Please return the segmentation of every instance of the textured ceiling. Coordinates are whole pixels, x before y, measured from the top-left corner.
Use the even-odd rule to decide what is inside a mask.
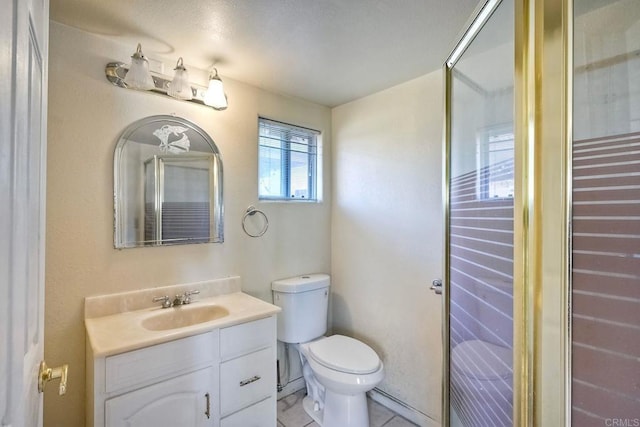
[[[440,68],[467,20],[477,5],[477,0],[136,0],[51,0],[51,19],[90,32],[114,38],[133,47],[139,40],[147,57],[183,57],[185,64],[204,69],[216,65],[221,75],[278,93],[291,95],[329,106],[336,106],[403,82]]]

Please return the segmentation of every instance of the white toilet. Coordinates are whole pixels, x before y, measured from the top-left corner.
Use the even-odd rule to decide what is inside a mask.
[[[360,341],[343,335],[322,336],[326,333],[330,280],[327,274],[311,274],[287,279],[273,281],[272,286],[274,304],[281,308],[282,312],[278,314],[277,330],[278,340],[295,345],[300,355],[308,394],[303,401],[304,410],[322,427],[369,427],[366,393],[382,381],[384,374],[383,364],[374,350]]]

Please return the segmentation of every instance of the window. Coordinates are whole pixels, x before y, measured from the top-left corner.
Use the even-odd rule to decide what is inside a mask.
[[[512,129],[505,129],[493,128],[484,133],[480,138],[478,153],[479,165],[478,186],[480,199],[496,199],[513,198],[514,190],[514,137]]]
[[[262,118],[259,118],[259,200],[318,200],[318,137],[320,132],[313,130]]]

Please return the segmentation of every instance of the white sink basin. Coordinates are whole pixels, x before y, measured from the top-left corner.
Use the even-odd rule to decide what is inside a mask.
[[[280,311],[278,307],[236,290],[234,286],[239,287],[239,282],[232,286],[228,284],[229,280],[224,278],[219,288],[209,287],[200,283],[142,290],[135,293],[128,292],[105,296],[89,297],[85,303],[85,325],[93,357],[105,357],[168,342],[174,340],[199,334],[270,316]],[[182,294],[186,289],[203,290],[199,299],[190,304],[163,309],[156,305],[150,307],[151,298],[159,294]],[[213,295],[207,295],[210,291]]]
[[[141,323],[142,327],[151,331],[161,331],[186,327],[218,319],[229,315],[229,311],[224,307],[217,305],[196,305],[192,306],[182,306],[165,309],[145,319]]]

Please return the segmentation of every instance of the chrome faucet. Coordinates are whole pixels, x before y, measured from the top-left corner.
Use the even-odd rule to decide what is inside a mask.
[[[173,306],[177,306],[189,304],[191,303],[191,296],[200,293],[200,291],[196,290],[189,290],[191,291],[186,291],[182,294],[179,294],[175,295],[175,297],[173,301]]]
[[[164,308],[168,308],[192,303],[191,296],[201,292],[197,290],[190,290],[185,292],[182,294],[176,294],[173,300],[168,296],[156,297],[153,298],[153,302],[162,302],[161,307]]]
[[[191,291],[186,291],[183,296],[183,304],[189,304],[193,301],[191,301],[191,296],[199,294],[201,292],[198,290],[189,290]]]
[[[159,297],[155,297],[153,298],[153,302],[162,302],[161,308],[168,308],[172,307],[172,303],[170,299],[170,297],[165,295],[166,296]]]

